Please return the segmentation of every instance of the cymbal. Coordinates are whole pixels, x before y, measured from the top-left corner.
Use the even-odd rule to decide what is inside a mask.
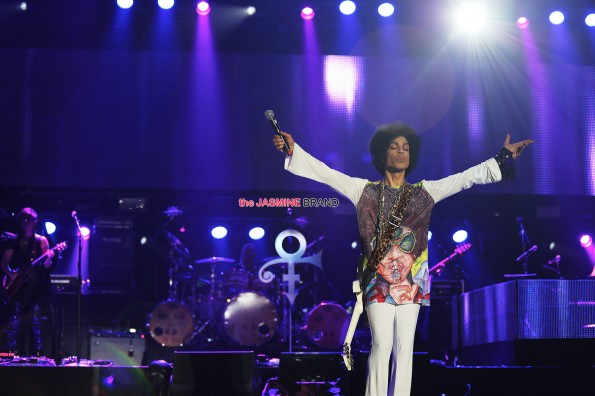
[[[196,264],[203,264],[212,263],[210,264],[217,263],[232,263],[236,261],[234,260],[229,258],[219,257],[209,257],[207,258],[206,258],[195,261]]]

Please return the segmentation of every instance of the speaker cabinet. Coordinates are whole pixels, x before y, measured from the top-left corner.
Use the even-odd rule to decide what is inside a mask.
[[[241,396],[252,396],[255,392],[254,378],[255,374],[255,356],[253,351],[190,352],[176,351],[174,355],[174,362],[172,392],[172,396],[191,396],[195,395],[208,396],[220,395]]]
[[[144,335],[140,335],[122,332],[112,332],[104,331],[102,332],[94,331],[89,332],[90,358],[93,360],[107,360],[112,361],[115,366],[141,366],[146,342]]]
[[[109,294],[130,292],[134,285],[134,266],[135,260],[134,249],[135,245],[131,222],[117,219],[97,218],[96,223],[97,231],[90,240],[89,249],[89,275],[91,283],[89,290],[92,293],[105,293]]]
[[[508,281],[463,294],[460,301],[461,321],[462,356],[465,364],[490,365],[546,365],[577,362],[588,364],[595,363],[595,347],[592,341],[595,336],[595,280],[547,280],[534,279]]]

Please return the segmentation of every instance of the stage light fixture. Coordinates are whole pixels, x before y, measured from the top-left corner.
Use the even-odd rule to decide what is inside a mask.
[[[355,250],[356,249],[358,248],[358,243],[357,241],[353,241],[351,244],[351,248]]]
[[[167,10],[171,9],[174,5],[175,0],[158,0],[157,2],[160,8]]]
[[[430,231],[428,231],[428,240],[429,242],[432,238],[432,232]]]
[[[302,19],[306,20],[310,20],[314,18],[315,14],[314,10],[310,7],[304,7],[301,12],[301,15]]]
[[[209,14],[211,10],[209,3],[205,1],[201,1],[197,4],[196,9],[196,11],[198,15],[205,16]]]
[[[395,10],[394,6],[392,4],[388,3],[382,3],[378,8],[378,13],[383,17],[388,17],[393,15]]]
[[[593,241],[592,238],[592,236],[588,234],[582,234],[580,238],[580,243],[582,247],[586,248],[591,246]]]
[[[474,3],[469,3],[460,7],[456,15],[456,23],[458,28],[465,31],[477,31],[481,29],[486,26],[487,20],[486,11],[484,7],[480,4]]]
[[[19,4],[19,8],[23,11],[26,11],[27,9],[27,2],[22,2]]]
[[[251,16],[255,14],[256,12],[256,8],[254,6],[250,6],[246,8],[246,14]]]
[[[220,239],[224,238],[227,234],[228,232],[226,228],[222,226],[217,226],[212,229],[211,234],[215,239]]]
[[[251,239],[256,240],[258,240],[265,236],[265,230],[261,227],[254,227],[249,231],[249,235]]]
[[[529,25],[529,21],[528,18],[524,17],[519,17],[521,18],[518,18],[516,23],[518,28],[522,29],[526,29]]]
[[[558,11],[555,11],[550,14],[549,19],[552,24],[557,25],[562,24],[564,21],[564,15],[562,12]]]
[[[590,13],[592,14],[587,15],[585,19],[585,24],[590,27],[594,27],[595,25],[595,13]]]
[[[90,239],[91,231],[88,227],[84,226],[80,227],[80,236],[81,236],[83,240],[88,240]]]
[[[44,224],[47,235],[51,235],[55,232],[57,227],[56,226],[55,224],[49,221],[48,221]]]
[[[128,9],[132,7],[133,5],[133,0],[117,0],[117,5],[122,9]]]
[[[468,239],[468,235],[467,231],[463,230],[459,230],[455,232],[452,237],[453,241],[457,243],[461,243]]]
[[[356,9],[356,4],[352,1],[342,1],[340,4],[339,8],[341,13],[345,15],[350,15],[354,13]]]

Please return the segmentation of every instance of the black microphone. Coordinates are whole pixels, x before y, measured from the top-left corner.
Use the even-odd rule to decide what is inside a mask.
[[[518,257],[517,257],[516,261],[519,262],[521,261],[532,253],[536,252],[538,249],[537,245],[533,245],[532,247],[523,253]]]
[[[265,112],[265,116],[269,121],[275,133],[283,139],[284,145],[283,151],[288,155],[290,156],[293,154],[291,149],[288,144],[285,138],[281,133],[280,128],[279,130],[278,124],[273,111],[271,110],[266,110]]]

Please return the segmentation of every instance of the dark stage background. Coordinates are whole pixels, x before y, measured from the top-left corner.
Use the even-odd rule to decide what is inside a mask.
[[[322,250],[323,272],[307,271],[302,278],[316,282],[301,305],[311,307],[323,300],[344,303],[352,300],[351,287],[358,250],[350,245],[358,239],[354,208],[332,190],[283,171],[283,156],[273,150],[264,110],[273,109],[283,130],[290,131],[303,147],[330,166],[352,176],[377,179],[366,148],[376,125],[397,120],[408,122],[422,135],[421,161],[408,180],[437,179],[463,170],[498,153],[507,132],[514,141],[531,137],[537,142],[520,157],[513,182],[475,187],[436,206],[431,225],[430,263],[436,263],[453,252],[452,231],[467,226],[473,248],[458,259],[464,274],[447,267],[443,279],[463,278],[466,291],[504,281],[504,274],[523,271],[515,259],[522,251],[519,222],[539,249],[529,260],[529,271],[544,279],[560,277],[542,265],[560,253],[562,278],[588,278],[593,266],[589,252],[578,244],[579,233],[594,232],[595,190],[595,92],[594,31],[576,22],[560,28],[536,21],[526,32],[504,18],[524,8],[537,18],[545,2],[498,2],[505,14],[488,36],[471,40],[451,36],[440,23],[442,2],[403,2],[396,17],[382,22],[364,12],[350,25],[331,16],[334,5],[319,3],[314,24],[288,18],[288,8],[296,2],[257,1],[257,13],[252,20],[236,16],[240,2],[218,2],[221,12],[202,19],[192,13],[190,2],[181,2],[172,13],[161,13],[145,2],[128,11],[95,0],[68,7],[65,1],[30,2],[30,11],[19,13],[2,0],[0,12],[0,201],[3,230],[15,230],[13,214],[26,205],[35,207],[43,219],[59,225],[52,242],[68,240],[71,247],[56,265],[56,273],[74,273],[77,255],[74,223],[69,213],[74,209],[93,232],[85,247],[85,275],[118,286],[113,290],[131,296],[131,305],[98,308],[109,312],[96,322],[143,323],[152,307],[167,296],[168,243],[162,239],[163,229],[172,233],[189,250],[188,262],[216,255],[237,260],[251,226],[262,225],[267,235],[256,243],[259,261],[275,255],[275,235],[290,226],[299,228],[310,242],[320,238],[314,250]],[[337,208],[295,208],[290,216],[285,208],[240,208],[238,200],[267,197],[339,197]],[[212,240],[210,228],[221,224],[229,229],[226,240]],[[120,241],[109,248],[93,239],[103,235]],[[172,220],[163,213],[172,206],[184,212]],[[567,5],[569,15],[579,15],[585,4]],[[97,268],[107,253],[112,264]],[[422,10],[434,15],[420,24]]]

